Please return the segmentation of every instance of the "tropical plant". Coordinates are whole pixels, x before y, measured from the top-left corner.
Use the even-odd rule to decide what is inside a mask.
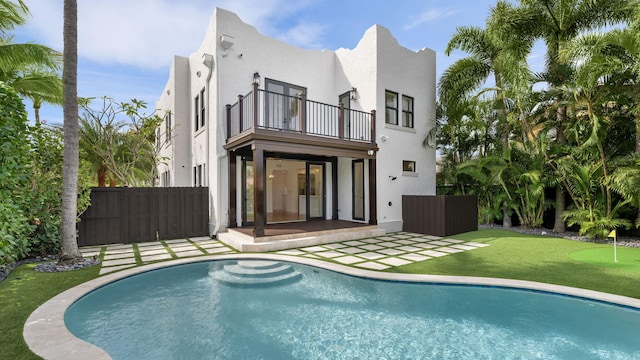
[[[90,163],[96,172],[99,186],[104,186],[107,175],[120,184],[127,186],[153,186],[156,175],[155,170],[160,159],[159,154],[161,148],[156,145],[156,131],[162,120],[158,115],[147,115],[143,112],[146,107],[146,103],[133,99],[127,103],[119,103],[108,97],[102,97],[100,108],[92,108],[92,99],[82,99],[80,103],[81,112],[80,123],[80,142],[83,158]]]

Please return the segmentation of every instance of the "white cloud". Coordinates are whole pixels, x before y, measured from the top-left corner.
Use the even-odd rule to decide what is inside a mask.
[[[319,37],[322,33],[322,26],[313,24],[291,26],[290,20],[293,15],[309,4],[309,1],[292,2],[283,0],[225,0],[217,1],[195,0],[182,1],[164,0],[110,0],[106,1],[86,0],[78,0],[78,56],[99,64],[116,64],[148,69],[162,69],[168,67],[174,54],[186,56],[196,50],[204,37],[212,14],[216,6],[235,12],[245,21],[267,35],[288,40],[302,46],[316,46],[319,42]],[[61,51],[63,47],[62,34],[62,1],[40,0],[30,0],[28,4],[33,17],[24,28],[24,32],[30,36],[32,41],[44,44]],[[285,24],[280,31],[277,26],[279,21]]]
[[[455,15],[458,11],[447,9],[431,9],[417,15],[417,16],[412,17],[411,21],[402,28],[405,30],[410,30],[423,24]]]
[[[279,36],[279,39],[285,42],[305,48],[313,48],[317,49],[323,47],[321,39],[326,30],[326,26],[318,24],[301,24],[290,29],[285,33]]]

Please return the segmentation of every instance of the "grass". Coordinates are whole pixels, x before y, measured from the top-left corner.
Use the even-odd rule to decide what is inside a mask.
[[[619,263],[612,263],[613,246],[554,238],[533,236],[503,230],[483,229],[450,237],[462,240],[487,243],[491,246],[389,269],[388,272],[495,277],[535,281],[596,290],[640,299],[640,249],[618,248]],[[97,277],[100,267],[94,267],[62,273],[40,273],[33,271],[35,264],[26,264],[16,268],[10,276],[0,283],[0,335],[0,358],[23,359],[39,359],[28,348],[22,337],[23,326],[29,315],[40,305],[60,292]]]
[[[455,239],[487,243],[491,246],[443,257],[389,269],[389,272],[494,277],[534,281],[575,287],[640,298],[640,272],[630,271],[619,268],[602,266],[573,259],[570,254],[589,249],[599,249],[612,255],[612,246],[599,244],[547,237],[532,236],[503,230],[481,229],[481,230],[450,237]],[[636,261],[640,261],[640,251],[631,251]]]
[[[33,270],[36,264],[25,264],[14,269],[10,276],[0,283],[0,333],[0,359],[39,359],[39,357],[30,351],[23,338],[22,334],[24,324],[31,313],[40,305],[56,295],[72,287],[97,277],[99,270],[98,266],[73,271],[58,273],[41,273]]]

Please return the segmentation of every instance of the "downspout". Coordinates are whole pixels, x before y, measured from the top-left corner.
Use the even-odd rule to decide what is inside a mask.
[[[213,55],[204,53],[202,61],[206,68],[207,66],[208,72],[205,83],[206,104],[206,113],[205,115],[207,120],[206,133],[206,155],[208,167],[207,172],[210,172],[211,163],[210,160],[210,144],[211,138],[210,134],[211,120],[211,116],[210,92],[210,81],[214,66],[214,60]],[[213,206],[213,202],[211,198],[211,188],[209,192],[210,199],[209,200],[210,207],[209,214],[209,235],[214,235],[213,227],[214,229],[214,215],[216,210]],[[210,185],[210,176],[207,176],[207,185]]]

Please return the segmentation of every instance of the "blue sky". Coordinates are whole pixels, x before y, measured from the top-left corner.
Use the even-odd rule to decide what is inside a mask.
[[[389,29],[402,45],[415,51],[427,47],[437,52],[437,77],[451,64],[466,54],[457,52],[448,57],[443,54],[447,43],[457,26],[483,26],[494,0],[357,0],[109,0],[105,1],[78,0],[78,94],[82,97],[97,97],[108,96],[122,102],[134,98],[148,102],[147,113],[153,112],[154,106],[168,78],[172,55],[187,56],[198,48],[203,39],[215,7],[220,7],[237,13],[243,21],[256,27],[261,33],[304,48],[323,49],[353,48],[368,28],[377,23]],[[28,24],[14,31],[14,41],[41,43],[59,51],[63,51],[62,30],[62,13],[63,1],[41,0],[24,0],[32,14]],[[44,105],[40,117],[50,124],[62,122],[62,108]],[[534,54],[529,58],[533,71],[541,71],[543,59],[542,54]],[[29,118],[33,118],[31,104],[27,103]]]

